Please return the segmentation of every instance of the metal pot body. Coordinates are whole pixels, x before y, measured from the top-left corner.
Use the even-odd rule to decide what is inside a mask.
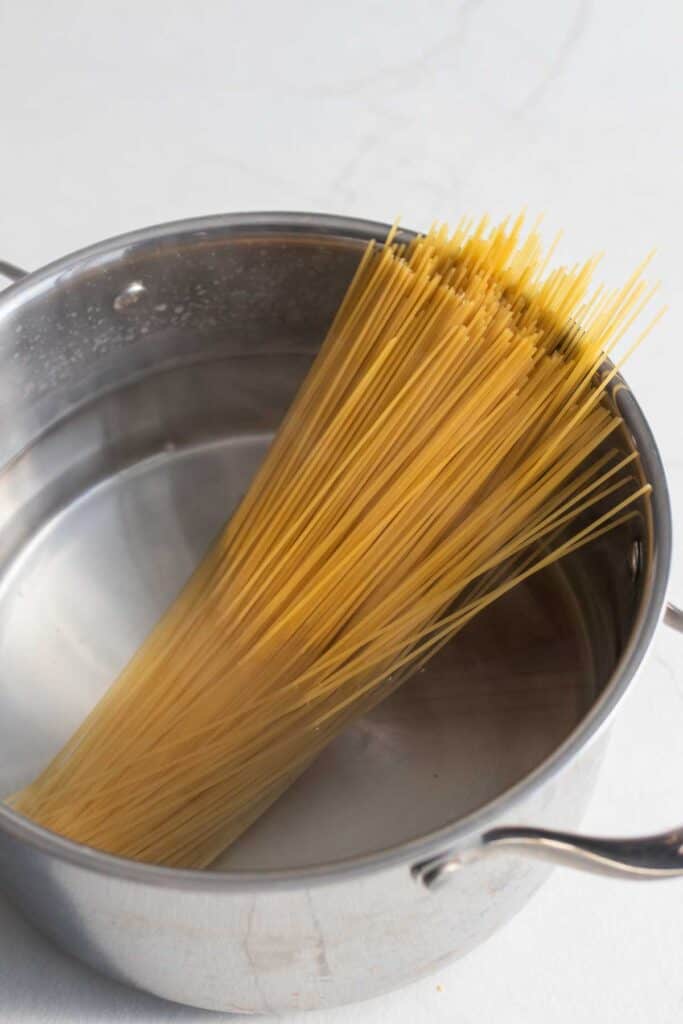
[[[454,673],[445,662],[431,679],[433,702],[426,711],[409,688],[335,749],[285,809],[214,872],[171,871],[107,857],[42,830],[0,804],[0,881],[13,903],[58,944],[105,974],[171,1000],[217,1010],[260,1013],[323,1007],[365,999],[409,982],[477,945],[521,908],[548,874],[548,864],[503,846],[513,840],[538,846],[538,835],[576,825],[592,792],[610,717],[641,665],[664,606],[671,532],[665,481],[654,441],[630,392],[617,397],[627,424],[619,441],[626,449],[635,441],[655,493],[638,520],[564,566],[550,590],[564,594],[562,607],[534,638],[561,660],[583,649],[584,662],[568,664],[567,676],[586,678],[589,686],[538,740],[526,737],[523,714],[512,720],[515,765],[492,768],[490,788],[450,799],[469,763],[453,761],[448,730],[466,706],[480,724],[489,706],[472,708],[464,690],[450,718],[439,702]],[[59,686],[79,673],[61,660],[64,648],[80,651],[93,629],[107,651],[126,632],[110,663],[89,665],[103,686],[142,638],[240,494],[320,343],[369,237],[384,238],[386,226],[332,217],[260,214],[216,217],[143,231],[93,247],[23,279],[0,297],[0,565],[0,630],[20,639],[7,649],[0,685],[0,796],[25,783],[88,707],[74,703],[72,723]],[[149,471],[149,507],[123,489],[107,506],[113,541],[92,541],[117,604],[88,621],[90,600],[75,610],[83,635],[53,638],[43,629],[30,665],[20,638],[85,586],[93,561],[65,558],[51,540],[68,518],[71,540],[91,536],[81,507],[96,508],[113,479],[133,478],[143,464]],[[167,531],[178,555],[171,564],[145,561],[160,529],[155,509],[173,508]],[[53,685],[41,692],[44,720],[18,740],[26,692],[49,677]],[[553,603],[541,590],[496,613],[520,618]],[[220,453],[227,476],[196,458],[189,476],[181,467],[198,451]],[[374,804],[356,799],[363,781],[378,777],[385,787]],[[427,763],[432,728],[439,733],[444,771]],[[519,654],[514,620],[502,665]],[[132,573],[119,567],[127,558],[141,581],[138,591],[125,590]],[[338,822],[324,819],[329,805],[349,803]],[[475,650],[465,672],[476,676],[481,660]],[[377,832],[378,806],[394,811]],[[330,791],[336,777],[352,778],[353,786]],[[165,458],[181,469],[155,476]],[[44,599],[26,612],[25,592]],[[304,836],[295,851],[288,837],[297,830]],[[413,741],[405,715],[417,722]],[[238,459],[233,438],[243,439]]]
[[[165,881],[158,883],[111,876],[65,860],[40,847],[28,846],[22,838],[5,833],[0,841],[0,873],[10,898],[41,931],[97,970],[120,981],[177,1002],[217,1010],[260,1014],[327,1007],[366,999],[404,985],[469,952],[521,909],[548,875],[549,866],[530,858],[501,854],[470,864],[435,893],[426,888],[411,874],[411,857],[365,870],[271,886],[247,879],[243,884],[196,885]],[[601,744],[574,761],[564,773],[514,809],[514,820],[556,827],[577,823],[592,789],[601,752]],[[461,838],[465,848],[477,840],[472,834]]]

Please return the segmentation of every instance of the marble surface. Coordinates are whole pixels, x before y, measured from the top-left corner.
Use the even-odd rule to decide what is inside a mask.
[[[203,213],[251,209],[324,210],[391,220],[398,214],[415,228],[467,212],[545,211],[549,231],[564,227],[561,255],[570,260],[604,247],[604,276],[615,282],[653,247],[669,313],[659,330],[628,368],[628,376],[655,430],[667,466],[676,522],[683,523],[683,433],[681,422],[683,227],[682,181],[683,8],[670,0],[557,0],[422,0],[348,0],[344,3],[150,0],[106,3],[0,0],[0,82],[3,98],[0,223],[0,257],[31,268],[94,240],[147,224]],[[512,1024],[546,1021],[673,1022],[683,1013],[681,885],[673,881],[639,885],[559,872],[515,921],[467,959],[418,984],[370,1004],[307,1016],[311,1024],[505,1021]],[[683,819],[683,638],[661,628],[647,669],[621,712],[585,828],[606,833],[637,833],[679,825]],[[0,900],[0,1020],[20,1024],[209,1022],[212,1015],[166,1004],[111,984],[54,951]],[[678,529],[671,593],[683,603],[683,531]]]

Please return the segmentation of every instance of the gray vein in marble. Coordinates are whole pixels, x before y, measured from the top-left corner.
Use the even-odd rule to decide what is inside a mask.
[[[297,178],[292,178],[278,172],[273,173],[263,164],[247,162],[233,156],[225,159],[223,166],[226,173],[232,171],[246,175],[251,180],[256,179],[264,184],[291,191],[301,188],[301,181]]]
[[[683,701],[683,688],[677,674],[664,656],[656,651],[653,654],[653,660],[663,671],[672,684],[674,693],[679,700]]]
[[[561,43],[553,61],[543,77],[511,113],[518,116],[526,113],[539,103],[545,96],[551,86],[565,71],[581,39],[586,32],[592,9],[592,0],[579,0],[576,10],[565,37]]]
[[[317,85],[314,94],[325,97],[351,97],[373,86],[389,86],[397,82],[403,82],[407,76],[419,76],[426,72],[432,72],[436,66],[442,66],[441,58],[447,55],[450,59],[445,66],[453,65],[453,60],[462,50],[465,44],[472,14],[482,4],[483,0],[462,0],[456,12],[456,22],[451,30],[416,58],[394,65],[380,67],[374,72],[361,78],[332,86]],[[305,93],[310,96],[310,90]]]
[[[330,186],[331,191],[335,198],[340,198],[349,203],[356,200],[356,191],[352,183],[356,170],[369,155],[380,147],[386,140],[386,136],[377,131],[373,135],[367,134],[360,139],[358,143],[352,150],[348,158],[336,174]]]
[[[405,132],[409,129],[410,121],[406,116],[390,109],[386,109],[384,105],[368,100],[365,108],[374,116],[373,132],[366,132],[352,149],[346,161],[334,176],[330,186],[330,192],[335,196],[335,201],[340,198],[349,204],[356,201],[358,191],[354,184],[354,177],[358,169],[365,164],[371,156],[383,147],[390,149],[392,140],[401,132]]]

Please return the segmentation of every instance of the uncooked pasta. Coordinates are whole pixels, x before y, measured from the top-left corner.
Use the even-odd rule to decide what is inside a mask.
[[[621,523],[649,489],[632,466],[637,454],[623,455],[609,439],[621,422],[607,391],[616,371],[604,363],[637,321],[651,294],[638,271],[615,291],[591,286],[597,260],[551,271],[536,228],[525,235],[520,218],[496,227],[462,222],[452,233],[442,226],[406,242],[393,230],[385,241],[368,246],[322,347],[244,500],[184,589],[111,688],[44,772],[12,800],[13,806],[49,829],[96,848],[137,860],[182,867],[206,867],[278,797],[342,728],[382,699],[492,601],[526,577]]]

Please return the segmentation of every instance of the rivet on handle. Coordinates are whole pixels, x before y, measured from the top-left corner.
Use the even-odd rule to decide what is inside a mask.
[[[683,632],[683,610],[682,610],[672,603],[668,603],[666,607],[664,619],[665,623],[672,628],[680,632]]]

